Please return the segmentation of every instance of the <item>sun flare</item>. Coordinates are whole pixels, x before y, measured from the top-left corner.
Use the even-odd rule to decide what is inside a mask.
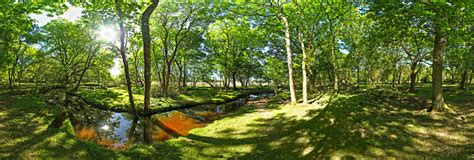
[[[109,42],[113,42],[115,41],[117,37],[117,33],[113,26],[102,26],[99,30],[99,38],[102,40]]]

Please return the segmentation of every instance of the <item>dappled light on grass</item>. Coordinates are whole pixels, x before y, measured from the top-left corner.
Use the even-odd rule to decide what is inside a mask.
[[[162,143],[155,145],[132,144],[122,147],[118,141],[103,136],[104,123],[91,127],[95,129],[76,129],[76,136],[60,130],[44,131],[51,120],[50,109],[58,109],[53,107],[45,107],[41,99],[28,96],[11,96],[0,98],[6,105],[0,113],[0,136],[9,138],[0,139],[5,148],[0,148],[1,157],[22,158],[29,159],[33,157],[75,158],[103,158],[107,157],[124,158],[121,156],[142,158],[159,157],[165,159],[181,158],[186,159],[211,159],[226,158],[249,159],[284,159],[353,158],[423,158],[468,159],[472,150],[474,131],[473,95],[461,92],[450,92],[445,97],[464,97],[445,99],[456,109],[456,113],[431,113],[419,112],[428,105],[425,97],[417,95],[430,91],[420,86],[418,94],[411,96],[383,89],[367,89],[363,91],[342,92],[338,95],[326,95],[311,104],[286,107],[279,104],[283,99],[273,97],[268,100],[263,99],[243,104],[236,112],[225,114],[205,126],[183,113],[170,113],[166,116],[160,116],[162,122],[174,125],[165,125],[180,135],[188,136],[172,139],[176,136],[157,128],[153,134],[154,140]],[[212,106],[210,110],[196,110],[193,115],[207,119],[216,115]],[[115,125],[107,124],[107,130],[111,132]],[[107,113],[101,122],[111,120]],[[84,116],[92,116],[91,112],[84,112]],[[138,124],[137,133],[142,130]],[[269,102],[277,107],[269,107]],[[25,119],[31,121],[26,124]],[[226,107],[220,107],[224,111]]]
[[[426,157],[467,158],[469,150],[468,146],[473,144],[470,126],[473,122],[467,121],[463,125],[457,116],[450,113],[442,114],[431,114],[423,113],[419,111],[428,105],[425,98],[410,98],[398,92],[385,89],[368,89],[364,91],[357,91],[343,92],[338,95],[324,96],[313,104],[290,107],[281,107],[271,110],[261,109],[229,118],[221,119],[214,122],[203,128],[195,129],[188,137],[193,143],[184,143],[187,149],[182,151],[186,154],[200,153],[210,157],[231,157],[243,159],[270,159],[275,156],[284,159],[298,158],[303,159],[334,158],[363,158],[373,157],[416,158]],[[247,153],[238,151],[248,149],[243,146],[252,146],[252,151]],[[191,149],[199,151],[186,152]]]

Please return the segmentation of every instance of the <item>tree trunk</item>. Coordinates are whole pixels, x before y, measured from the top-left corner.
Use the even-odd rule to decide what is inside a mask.
[[[178,61],[175,62],[175,63],[179,72],[178,79],[178,87],[180,87],[180,88],[184,86],[180,83],[183,81],[183,68],[182,61],[180,60]]]
[[[333,86],[336,91],[338,90],[338,77],[337,68],[336,47],[336,35],[335,35],[333,30],[332,21],[329,21],[330,25],[330,29],[332,42],[331,49],[331,60],[332,70],[334,78],[334,81]]]
[[[360,82],[360,66],[357,66],[356,77],[356,82],[358,86]]]
[[[181,85],[183,74],[182,76],[182,71],[180,67],[177,67],[178,71],[179,72],[177,78],[177,82],[176,80],[178,88],[182,88],[182,83]]]
[[[17,76],[18,85],[18,89],[21,85],[21,82],[22,78],[21,80],[22,74],[22,70],[20,66]]]
[[[474,70],[472,71],[471,72],[468,83],[466,87],[466,90],[469,90],[470,85],[471,85],[474,73]]]
[[[455,84],[456,83],[455,76],[456,72],[455,74],[455,70],[454,67],[451,73],[451,84]]]
[[[468,73],[466,68],[465,70],[464,68],[461,78],[460,85],[460,89],[466,89],[466,85],[467,75],[468,77],[467,73]]]
[[[117,11],[117,15],[119,19],[120,37],[120,49],[119,51],[122,59],[124,70],[127,88],[130,106],[131,106],[133,114],[136,116],[138,116],[135,105],[134,100],[132,88],[132,84],[130,79],[130,75],[127,57],[125,51],[125,30],[123,21],[124,21],[123,13],[121,7],[120,0],[115,0],[115,6]]]
[[[128,139],[127,143],[132,144],[134,144],[132,143],[136,140],[134,140],[136,129],[139,118],[134,116],[130,129],[129,129],[127,137]]]
[[[152,4],[149,5],[143,13],[141,19],[141,27],[143,43],[144,61],[144,77],[145,81],[144,100],[144,114],[148,114],[150,110],[150,104],[151,82],[151,66],[150,46],[151,40],[150,36],[149,21],[151,15],[158,5],[159,1],[160,0],[152,0]],[[150,144],[152,143],[152,136],[150,116],[144,116],[143,120],[144,122],[144,128],[143,126],[144,132],[144,139],[145,143]]]
[[[331,53],[331,62],[333,73],[334,79],[333,86],[335,90],[338,90],[338,79],[337,70],[337,66],[335,62],[336,61],[335,54],[335,48],[333,45]]]
[[[227,71],[225,71],[223,75],[223,81],[224,79],[223,84],[225,91],[226,95],[227,93],[229,84],[228,86],[228,80]]]
[[[140,84],[141,87],[142,85],[142,88],[144,84],[143,83],[141,79],[140,78],[139,70],[138,67],[139,63],[138,58],[138,51],[136,52],[134,52],[134,62],[135,66],[134,64],[135,74],[136,82]]]
[[[240,80],[239,81],[242,87],[243,86],[245,88],[247,88],[247,83],[246,85],[247,82],[243,79],[246,79],[242,77],[238,79]]]
[[[392,81],[392,87],[395,88],[395,84],[397,75],[396,68],[396,64],[394,67]]]
[[[63,124],[65,120],[66,120],[68,116],[67,117],[67,112],[63,109],[59,115],[55,117],[55,119],[49,124],[48,128],[60,128]]]
[[[14,80],[16,69],[16,64],[17,66],[16,61],[13,66],[12,67],[12,68],[9,72],[9,89],[13,89]]]
[[[232,76],[233,89],[236,90],[237,89],[236,82],[237,81],[236,78],[236,73],[233,73]]]
[[[293,76],[293,66],[292,61],[291,42],[290,31],[289,24],[287,18],[280,13],[280,18],[283,20],[285,28],[285,39],[286,45],[285,45],[287,53],[287,58],[289,77],[289,84],[291,99],[291,104],[296,104],[297,100],[296,102],[295,88]]]
[[[168,97],[169,96],[169,92],[171,76],[171,68],[172,63],[170,62],[166,62],[166,69],[167,67],[164,79],[163,90],[163,95],[164,97]]]
[[[19,44],[18,48],[15,53],[15,60],[11,70],[11,74],[9,74],[10,78],[9,76],[9,89],[13,89],[14,78],[15,76],[16,68],[19,62],[18,62],[20,59],[19,55],[21,51],[22,44],[20,40],[19,42]],[[25,49],[26,51],[26,48]]]
[[[182,87],[186,87],[187,85],[187,67],[186,69],[187,64],[186,66],[187,62],[185,61],[184,60],[183,67],[183,72],[182,83]]]
[[[71,99],[71,95],[70,95],[68,90],[67,87],[63,90],[65,90],[64,99],[64,106],[65,107],[61,108],[61,113],[55,117],[55,119],[49,124],[48,128],[60,128],[64,123],[64,122],[68,117],[68,110],[70,109]],[[66,77],[65,83],[66,81],[66,87],[68,82],[69,84],[69,78]]]
[[[203,78],[202,77],[203,82],[207,82],[205,83],[209,84],[209,85],[212,89],[214,86],[212,83],[208,81]]]
[[[443,62],[443,57],[444,49],[446,42],[446,35],[438,26],[436,29],[434,44],[433,56],[432,73],[432,105],[428,110],[430,113],[432,110],[439,111],[443,110],[445,104],[444,102],[442,86]]]
[[[306,65],[306,56],[305,47],[303,42],[302,35],[301,33],[298,34],[300,41],[300,42],[302,53],[303,58],[302,61],[302,73],[303,79],[302,86],[303,104],[307,104],[308,103],[307,88],[307,82]]]
[[[400,68],[400,72],[398,74],[397,84],[399,84],[400,86],[402,77],[403,69],[404,68]]]
[[[410,72],[411,70],[410,75],[410,87],[409,92],[411,93],[415,93],[416,87],[416,72],[417,62],[413,62],[415,63],[412,63]]]

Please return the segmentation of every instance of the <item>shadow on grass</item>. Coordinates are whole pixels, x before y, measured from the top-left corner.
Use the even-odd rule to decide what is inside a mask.
[[[90,90],[85,90],[81,92],[86,98],[92,101],[98,102],[101,104],[107,104],[112,103],[112,102],[117,100],[120,95],[120,93],[115,92],[111,90],[103,89],[96,89],[92,91]]]
[[[87,157],[92,158],[103,157],[101,158],[112,157],[118,156],[114,151],[108,150],[97,145],[78,140],[66,128],[58,129],[50,129],[48,126],[58,112],[58,108],[54,106],[48,106],[44,103],[43,99],[36,95],[6,94],[0,96],[0,101],[5,102],[0,105],[1,109],[0,128],[0,158],[15,159],[19,158],[23,159],[40,158],[83,158]]]
[[[407,101],[399,100],[399,95],[389,91],[374,89],[354,93],[343,94],[332,98],[324,109],[311,110],[302,118],[281,113],[269,118],[260,118],[249,125],[250,129],[243,133],[236,130],[227,130],[223,132],[224,136],[218,138],[214,137],[207,137],[202,135],[190,134],[188,138],[201,144],[189,144],[189,147],[198,150],[200,155],[210,158],[220,157],[232,157],[242,159],[285,159],[292,158],[309,159],[335,157],[353,158],[358,157],[391,157],[414,158],[429,158],[437,157],[466,159],[474,151],[473,142],[474,136],[471,129],[465,126],[472,126],[472,121],[463,124],[455,120],[447,120],[449,115],[436,115],[418,114],[417,110]],[[237,150],[221,148],[232,148],[240,146],[249,146],[252,152],[241,152]],[[216,153],[205,153],[212,148],[217,149]],[[241,138],[242,135],[255,135]]]

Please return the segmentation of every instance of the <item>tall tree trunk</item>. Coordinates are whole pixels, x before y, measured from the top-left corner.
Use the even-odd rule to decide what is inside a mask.
[[[187,66],[186,68],[187,64],[186,59],[183,64],[183,75],[182,79],[183,77],[182,81],[183,79],[182,86],[182,87],[186,87],[187,85]]]
[[[236,83],[237,79],[236,81],[236,74],[238,74],[234,72],[233,74],[232,72],[232,77],[233,89],[236,90],[237,88]]]
[[[14,78],[15,76],[16,68],[19,62],[18,62],[20,59],[20,55],[22,44],[21,40],[20,42],[19,40],[19,45],[17,50],[15,52],[15,60],[11,70],[11,74],[8,75],[12,77],[9,77],[9,89],[13,89]],[[25,49],[26,51],[26,46]]]
[[[165,95],[167,93],[164,93],[166,89],[165,85],[166,83],[166,76],[167,70],[166,72],[167,66],[166,68],[166,63],[164,63],[163,66],[162,71],[160,75],[161,75],[161,79],[160,84],[161,90],[163,93],[161,94]]]
[[[451,74],[451,84],[455,84],[456,82],[455,77],[456,71],[455,73],[455,68],[453,67]]]
[[[12,77],[13,79],[12,75],[12,71],[10,70],[6,71],[8,72],[9,88],[9,89],[13,89],[13,82],[11,81],[13,81]]]
[[[166,69],[167,67],[164,79],[163,90],[163,95],[164,97],[168,97],[169,95],[169,90],[171,89],[169,89],[171,77],[171,68],[172,63],[170,62],[166,62]]]
[[[300,42],[302,53],[303,58],[302,61],[302,73],[303,79],[302,86],[303,104],[307,104],[308,103],[307,88],[307,82],[306,65],[306,57],[305,46],[303,40],[302,35],[300,32],[298,35]]]
[[[472,70],[470,75],[469,80],[467,85],[466,90],[469,90],[470,85],[471,85],[474,73],[474,70]]]
[[[63,80],[64,90],[63,107],[61,107],[61,113],[55,117],[55,119],[49,124],[48,128],[60,128],[63,124],[65,120],[67,120],[69,114],[68,111],[70,107],[71,101],[71,96],[70,91],[68,88],[70,80],[68,73],[65,72],[64,75],[64,82]]]
[[[137,117],[138,116],[135,105],[134,100],[132,88],[132,84],[130,79],[130,75],[127,57],[125,51],[125,33],[124,22],[123,24],[124,19],[123,12],[122,12],[120,0],[115,0],[115,6],[117,11],[117,15],[119,19],[120,37],[120,47],[119,51],[122,59],[124,70],[127,88],[130,106],[131,106],[133,114]]]
[[[290,31],[289,24],[287,19],[283,14],[281,10],[280,12],[280,17],[284,23],[285,28],[284,33],[285,31],[285,39],[286,45],[285,45],[287,53],[288,72],[289,76],[289,84],[291,99],[291,104],[296,104],[297,101],[296,100],[295,88],[293,76],[293,65],[292,61],[291,42]]]
[[[333,73],[334,79],[333,86],[335,90],[338,90],[338,80],[339,82],[338,78],[337,67],[335,60],[336,62],[335,51],[335,47],[333,46],[331,50],[331,62]]]
[[[21,84],[21,82],[22,78],[21,80],[22,74],[22,70],[20,66],[17,76],[18,86],[19,88]]]
[[[17,62],[15,62],[12,67],[12,69],[8,72],[10,73],[9,76],[10,76],[9,79],[9,89],[13,89],[14,79],[16,70]]]
[[[412,64],[410,68],[411,69],[410,72],[411,70],[410,75],[410,87],[409,92],[411,93],[415,93],[416,87],[416,72],[417,62],[416,62],[412,63]]]
[[[402,75],[403,71],[403,68],[400,68],[400,72],[398,74],[397,84],[401,84]]]
[[[181,61],[176,61],[176,64],[179,72],[178,79],[178,85],[179,87],[183,87],[184,86],[180,83],[184,80],[182,80],[183,78],[183,67],[181,63]]]
[[[460,89],[466,89],[466,82],[468,74],[468,73],[467,69],[463,69],[463,72],[461,78],[460,85]]]
[[[140,84],[140,86],[144,87],[142,86],[144,85],[143,83],[141,79],[140,80],[141,75],[140,77],[138,66],[139,66],[138,55],[138,53],[139,51],[135,52],[134,53],[134,62],[135,66],[134,64],[135,74],[136,82]]]
[[[338,82],[339,80],[337,70],[338,70],[337,67],[336,49],[336,36],[333,30],[332,21],[329,21],[330,25],[331,39],[331,60],[332,70],[334,78],[333,86],[336,91],[338,90]]]
[[[358,86],[360,82],[360,66],[357,66],[356,77],[356,82]]]
[[[227,93],[229,84],[228,86],[228,80],[227,71],[225,71],[223,75],[224,77],[223,76],[224,79],[223,84],[225,91],[226,95]]]
[[[132,123],[132,124],[128,132],[127,139],[128,137],[128,139],[127,143],[132,144],[134,144],[132,143],[136,140],[134,140],[136,129],[138,122],[139,118],[138,117],[134,117]]]
[[[53,119],[53,120],[48,126],[48,128],[60,128],[63,124],[65,120],[66,120],[68,116],[66,115],[68,115],[65,109],[62,109],[61,113]]]
[[[395,88],[395,84],[397,75],[396,63],[393,68],[393,72],[392,83],[392,87]]]
[[[158,5],[159,1],[160,0],[152,0],[152,4],[150,4],[142,14],[141,21],[141,27],[143,43],[144,61],[144,77],[145,81],[144,100],[144,113],[147,114],[150,112],[150,104],[151,82],[151,66],[150,46],[151,40],[150,36],[149,21],[151,15]],[[144,139],[145,143],[150,144],[152,143],[152,130],[151,122],[150,120],[151,116],[145,116],[143,117],[144,125]]]
[[[242,78],[239,78],[239,81],[242,87],[243,86],[245,88],[247,88],[247,84],[246,83],[248,82],[246,82],[244,77],[240,77]]]
[[[443,110],[445,104],[444,102],[442,86],[443,64],[443,57],[444,49],[446,42],[446,34],[442,31],[440,27],[437,27],[436,30],[434,44],[433,56],[432,71],[432,102],[433,100],[432,106],[427,110],[431,112],[432,110],[439,111]]]

